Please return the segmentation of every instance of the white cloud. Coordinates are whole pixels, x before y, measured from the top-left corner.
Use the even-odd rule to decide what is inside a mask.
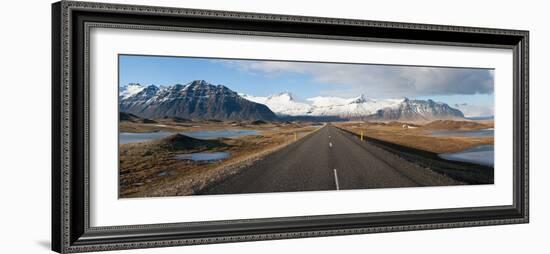
[[[243,71],[272,76],[282,75],[286,73],[297,73],[310,76],[315,82],[334,85],[336,91],[330,91],[331,95],[338,91],[340,96],[350,96],[363,93],[373,97],[393,97],[461,94],[465,95],[472,94],[493,94],[493,70],[482,69],[450,68],[378,65],[339,64],[269,61],[236,61],[223,61],[224,63]]]

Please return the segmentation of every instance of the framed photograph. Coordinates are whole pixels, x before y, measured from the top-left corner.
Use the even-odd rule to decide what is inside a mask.
[[[63,253],[354,234],[524,223],[529,219],[528,152],[528,31],[218,11],[130,5],[61,1],[52,5],[52,98],[52,250]]]

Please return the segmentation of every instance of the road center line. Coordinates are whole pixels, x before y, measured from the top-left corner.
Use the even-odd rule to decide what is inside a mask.
[[[336,190],[339,190],[339,183],[338,178],[337,171],[338,170],[334,169],[334,177],[336,186]]]
[[[332,142],[329,142],[329,148],[332,148]]]

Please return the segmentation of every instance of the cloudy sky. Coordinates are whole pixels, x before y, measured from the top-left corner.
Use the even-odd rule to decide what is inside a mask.
[[[162,85],[184,84],[197,79],[203,79],[215,84],[222,84],[238,92],[258,96],[267,96],[283,92],[292,92],[296,98],[304,100],[316,96],[356,97],[363,94],[371,98],[399,98],[403,97],[423,99],[430,99],[447,103],[462,110],[468,116],[485,116],[492,115],[494,104],[494,87],[493,70],[487,69],[453,68],[383,65],[322,63],[300,62],[210,59],[200,58],[139,56],[120,55],[119,60],[119,82],[121,86],[131,83]]]

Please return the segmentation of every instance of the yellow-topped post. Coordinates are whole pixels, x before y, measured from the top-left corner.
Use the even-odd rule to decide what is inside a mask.
[[[361,131],[360,140],[363,141],[364,139],[364,135],[363,131]]]

